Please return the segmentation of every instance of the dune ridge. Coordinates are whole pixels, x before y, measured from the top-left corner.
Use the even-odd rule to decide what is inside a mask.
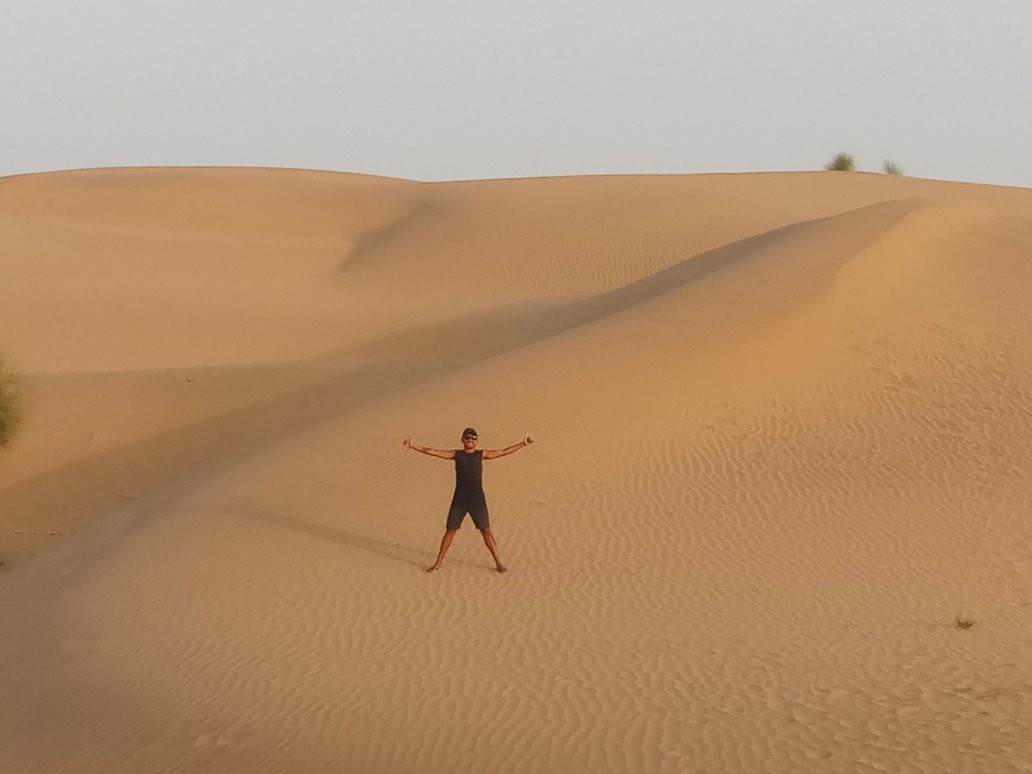
[[[1,343],[24,368],[32,401],[23,438],[0,458],[5,525],[67,530],[65,538],[4,534],[0,599],[18,625],[0,644],[0,687],[20,700],[0,708],[0,735],[11,771],[641,771],[1021,771],[1032,756],[1030,722],[1020,712],[1027,684],[1032,476],[1032,330],[1029,309],[1032,192],[870,175],[809,174],[547,179],[435,184],[271,170],[83,171],[0,180]],[[404,452],[401,437],[446,447],[472,422],[489,448],[532,434],[539,442],[485,471],[495,530],[511,573],[498,577],[470,527],[461,531],[440,575],[428,576],[451,486],[449,466]],[[961,613],[977,622],[966,632],[952,625]]]

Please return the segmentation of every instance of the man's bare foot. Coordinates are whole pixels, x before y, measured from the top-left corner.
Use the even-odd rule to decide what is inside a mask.
[[[496,567],[497,572],[502,573],[504,573],[508,571],[507,567],[499,563]]]
[[[440,571],[440,567],[436,565],[426,568],[426,572],[430,573],[434,573]]]

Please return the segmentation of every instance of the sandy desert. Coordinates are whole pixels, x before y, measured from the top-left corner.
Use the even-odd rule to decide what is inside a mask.
[[[978,772],[1032,772],[1032,190],[840,172],[546,178],[430,183],[327,172],[253,168],[122,168],[0,177],[0,352],[21,375],[25,422],[0,457],[0,771],[21,774],[528,772]],[[430,574],[453,485],[452,464],[406,451],[401,440],[452,450],[466,425],[478,427],[481,448],[498,449],[532,435],[534,445],[484,466],[493,530],[509,572],[500,575],[468,519],[439,573]]]

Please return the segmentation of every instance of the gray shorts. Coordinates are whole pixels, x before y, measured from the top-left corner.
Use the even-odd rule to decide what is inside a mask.
[[[465,501],[453,499],[449,509],[446,526],[446,530],[458,530],[468,513],[472,518],[477,530],[489,529],[489,515],[486,500],[479,500]]]

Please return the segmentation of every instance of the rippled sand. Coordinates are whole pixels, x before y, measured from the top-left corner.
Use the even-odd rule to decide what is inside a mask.
[[[128,169],[0,178],[0,348],[24,373],[26,421],[14,445],[0,452],[0,697],[0,771],[7,772],[798,772],[1028,772],[1032,754],[1032,254],[1032,191],[863,174],[829,173],[536,179],[431,184],[340,174],[278,170]],[[488,449],[534,436],[534,446],[484,466],[493,529],[510,572],[500,576],[468,520],[438,575],[429,575],[452,487],[451,464],[403,450],[401,439],[449,449],[471,423]]]

